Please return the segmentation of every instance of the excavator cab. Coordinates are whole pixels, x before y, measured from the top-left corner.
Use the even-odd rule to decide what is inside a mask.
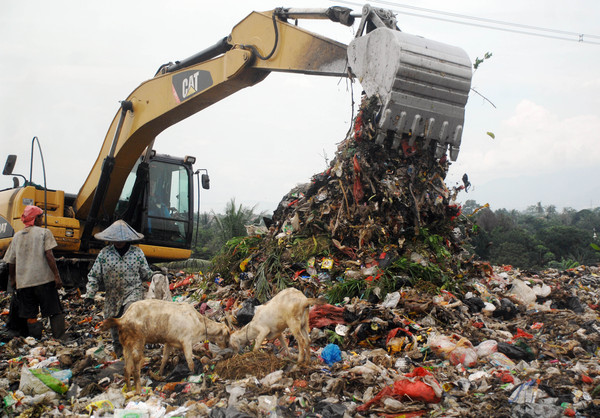
[[[193,174],[192,165],[196,158],[191,157],[179,158],[153,153],[146,164],[141,157],[136,164],[127,179],[116,207],[116,217],[123,219],[144,235],[141,245],[163,247],[190,248],[193,233]]]

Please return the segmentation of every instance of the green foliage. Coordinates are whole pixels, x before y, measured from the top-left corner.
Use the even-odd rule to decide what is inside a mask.
[[[364,296],[368,286],[368,282],[364,279],[360,278],[358,279],[354,279],[346,280],[342,282],[338,283],[328,289],[327,294],[327,298],[330,303],[333,304],[341,303],[345,297],[351,298],[358,297],[360,298]]]
[[[424,244],[432,251],[438,261],[448,260],[451,256],[451,253],[444,244],[444,239],[442,236],[435,234],[431,234],[428,228],[421,228],[420,233],[423,239]]]
[[[194,232],[194,241],[192,249],[192,258],[210,259],[217,253],[222,245],[217,235],[216,225],[213,221],[213,215],[206,213],[202,213],[195,219]]]
[[[474,64],[473,63],[474,70],[477,70],[482,63],[486,60],[492,57],[492,53],[488,52],[487,51],[484,55],[484,57],[480,59],[481,58],[477,57]]]
[[[263,264],[258,268],[256,277],[254,281],[255,286],[256,290],[255,296],[261,303],[265,303],[270,298],[271,294],[271,288],[267,277],[266,266],[267,265]]]
[[[241,271],[239,266],[241,262],[251,255],[257,248],[262,238],[255,236],[249,237],[235,237],[226,242],[217,255],[212,259],[213,271],[219,274],[227,281],[231,281],[231,280],[235,274]]]
[[[243,236],[247,235],[245,226],[252,223],[256,220],[257,216],[254,212],[255,207],[249,208],[242,205],[236,206],[235,198],[232,198],[226,205],[224,215],[216,215],[213,217],[217,227],[218,235],[223,243],[234,237]]]
[[[314,236],[308,237],[298,236],[291,242],[287,252],[286,250],[287,255],[292,262],[304,262],[314,256],[326,255],[331,247],[331,241],[329,237],[323,236]]]
[[[256,290],[255,297],[263,303],[267,301],[271,295],[277,293],[281,290],[291,286],[288,277],[288,272],[283,260],[284,258],[283,254],[285,247],[272,242],[265,252],[267,254],[266,259],[260,261],[258,265],[257,272],[254,282]]]
[[[413,285],[417,285],[421,282],[426,282],[431,284],[437,288],[450,290],[454,290],[459,286],[460,282],[451,271],[445,271],[439,264],[431,263],[423,264],[411,261],[405,257],[401,257],[390,266],[388,273],[394,275],[386,280],[390,281],[386,283],[386,293],[398,289],[398,283],[402,283],[407,277]]]
[[[250,208],[242,205],[236,205],[234,197],[226,204],[223,214],[218,214],[213,212],[200,214],[197,221],[195,219],[194,242],[192,250],[192,258],[210,259],[219,253],[221,249],[231,238],[247,236],[246,225],[259,225],[264,213],[256,214],[254,211],[255,207]]]
[[[560,214],[554,205],[545,206],[539,202],[530,206],[523,212],[501,209],[494,211],[485,209],[473,215],[473,221],[479,228],[478,234],[471,237],[470,243],[475,254],[480,258],[493,264],[509,264],[522,269],[571,268],[575,265],[592,265],[600,262],[600,250],[595,249],[594,236],[595,229],[600,227],[600,209],[576,211],[566,207]],[[469,207],[477,206],[476,202],[469,201]]]
[[[326,329],[325,332],[327,335],[328,341],[331,343],[336,344],[341,347],[344,343],[344,338],[340,335],[335,332],[336,331]]]
[[[569,259],[567,260],[563,259],[559,262],[555,261],[552,261],[548,263],[548,267],[553,268],[560,270],[566,270],[574,268],[579,266],[580,264],[575,260]]]

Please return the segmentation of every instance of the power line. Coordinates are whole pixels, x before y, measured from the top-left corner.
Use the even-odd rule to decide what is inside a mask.
[[[393,2],[375,0],[374,3],[381,3],[390,6],[401,7],[459,18],[464,19],[468,19],[500,25],[511,26],[521,28],[578,37],[574,39],[566,37],[533,32],[522,30],[505,28],[450,19],[397,10],[394,11],[401,14],[451,23],[459,24],[507,32],[553,39],[600,45],[600,42],[589,41],[586,38],[600,39],[600,35],[594,35],[533,26],[490,19],[464,15],[407,5],[393,3]],[[358,6],[362,6],[362,4],[350,1],[341,0],[337,0],[336,3],[343,3]]]
[[[555,33],[580,37],[586,37],[600,39],[600,35],[583,34],[581,33],[548,28],[516,23],[472,16],[438,10],[430,9],[404,4],[398,4],[393,2],[382,0],[375,0],[376,3],[380,3],[397,7],[406,8],[414,10],[424,11],[430,13],[438,14],[455,17],[463,19],[468,19],[502,25],[517,27],[539,31]]]

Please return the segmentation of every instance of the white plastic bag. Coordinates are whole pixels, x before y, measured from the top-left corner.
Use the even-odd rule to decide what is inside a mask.
[[[471,342],[467,339],[456,334],[451,335],[453,336],[433,335],[428,338],[428,345],[435,354],[450,361],[454,365],[461,364],[467,367],[474,367],[478,360],[478,355]]]
[[[42,394],[51,391],[52,389],[42,382],[42,381],[32,374],[30,370],[24,365],[21,370],[21,376],[20,381],[19,388],[24,394],[29,395],[33,395]]]
[[[537,297],[535,292],[526,283],[522,281],[517,279],[513,279],[511,283],[512,287],[507,294],[511,295],[518,301],[527,307],[530,307],[534,305]]]
[[[493,340],[488,340],[481,342],[479,345],[475,347],[478,357],[483,358],[488,356],[498,351],[498,345],[497,341]]]

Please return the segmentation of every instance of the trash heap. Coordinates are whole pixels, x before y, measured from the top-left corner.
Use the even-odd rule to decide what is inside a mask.
[[[354,297],[340,304],[317,305],[310,310],[311,364],[303,367],[281,353],[277,341],[265,343],[258,352],[231,353],[204,341],[195,345],[195,370],[189,371],[182,356],[171,358],[162,377],[157,375],[163,349],[159,346],[147,346],[142,374],[143,394],[137,395],[123,384],[123,360],[114,356],[108,335],[97,332],[103,304],[101,293],[91,309],[85,308],[76,294],[63,294],[68,326],[66,342],[44,336],[41,341],[9,334],[4,326],[0,331],[0,416],[194,417],[198,416],[225,417],[300,416],[305,417],[448,416],[491,417],[595,417],[600,415],[600,369],[598,358],[600,347],[600,268],[581,267],[567,271],[526,272],[499,265],[485,270],[485,274],[465,279],[463,293],[441,292],[436,296],[408,286],[395,290],[376,303]],[[172,300],[192,304],[202,313],[221,322],[227,313],[237,316],[254,292],[232,285],[217,285],[212,278],[196,274],[171,276]],[[0,303],[5,315],[9,296],[0,291]],[[290,338],[291,353],[297,354],[297,344]]]
[[[420,228],[426,227],[432,232],[451,239],[452,221],[459,213],[458,205],[451,203],[452,197],[444,182],[449,164],[445,156],[438,160],[434,157],[435,144],[418,141],[411,143],[411,137],[402,138],[395,150],[393,141],[384,140],[382,144],[376,143],[376,133],[373,127],[378,108],[377,96],[365,97],[355,121],[352,132],[339,146],[336,155],[327,171],[313,177],[310,183],[299,187],[283,199],[274,214],[271,235],[276,238],[297,234],[308,236],[324,235],[332,239],[338,252],[354,260],[384,247],[404,248],[404,243],[419,234]]]
[[[339,145],[335,156],[326,171],[313,176],[310,182],[296,187],[282,199],[271,219],[265,219],[269,231],[258,239],[252,235],[243,242],[237,241],[216,260],[215,269],[227,283],[250,279],[259,292],[259,298],[263,301],[277,289],[262,292],[268,285],[285,286],[289,277],[309,278],[314,281],[331,280],[338,282],[369,277],[373,280],[394,277],[416,281],[429,274],[429,280],[439,287],[450,281],[459,283],[469,265],[463,247],[468,220],[460,213],[460,206],[455,203],[456,194],[465,186],[449,188],[443,183],[450,165],[445,155],[435,159],[436,143],[406,136],[402,138],[380,138],[374,128],[379,104],[376,96],[364,96],[350,133]],[[382,287],[396,288],[395,282]],[[253,250],[244,251],[244,246]]]
[[[471,228],[453,199],[463,186],[449,190],[444,183],[449,161],[434,158],[434,144],[389,138],[379,141],[373,128],[378,106],[376,98],[364,98],[350,135],[342,142],[328,170],[286,195],[268,223],[268,231],[230,240],[207,274],[170,273],[171,300],[191,304],[208,318],[225,323],[231,318],[235,329],[252,320],[255,308],[284,287],[294,286],[310,297],[326,297],[328,303],[313,306],[309,312],[311,363],[303,366],[282,354],[278,340],[266,342],[259,350],[236,353],[203,340],[194,345],[195,367],[190,371],[182,356],[174,356],[167,364],[165,376],[156,375],[162,358],[162,346],[146,346],[142,375],[143,392],[138,396],[123,381],[123,359],[115,356],[108,335],[96,330],[102,318],[102,293],[97,294],[93,308],[85,308],[77,293],[63,293],[68,326],[65,342],[45,337],[40,341],[0,328],[0,393],[2,416],[211,417],[466,417],[600,417],[600,296],[600,268],[592,266],[560,271],[531,272],[474,261],[465,250],[465,238]],[[0,291],[0,305],[7,316],[10,296]],[[297,354],[297,343],[288,335],[291,352]]]

